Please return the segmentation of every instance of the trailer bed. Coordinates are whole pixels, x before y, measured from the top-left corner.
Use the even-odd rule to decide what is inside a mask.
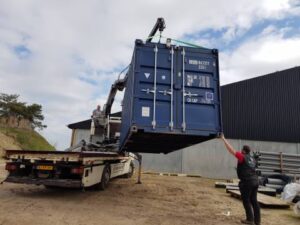
[[[103,159],[108,160],[113,160],[124,159],[125,155],[121,153],[113,152],[95,152],[91,151],[79,152],[54,151],[35,150],[6,150],[5,158],[8,159],[23,159],[38,160],[45,159],[49,160],[70,161],[85,161],[88,159],[94,159],[92,158],[99,160]]]

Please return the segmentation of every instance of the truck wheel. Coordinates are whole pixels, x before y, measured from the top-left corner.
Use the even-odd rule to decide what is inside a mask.
[[[133,176],[134,172],[134,165],[131,161],[129,171],[126,175],[125,173],[125,178],[131,178]]]
[[[97,189],[101,190],[105,190],[107,188],[110,178],[110,169],[109,165],[106,165],[103,170],[102,176],[101,178],[101,182],[97,184]]]

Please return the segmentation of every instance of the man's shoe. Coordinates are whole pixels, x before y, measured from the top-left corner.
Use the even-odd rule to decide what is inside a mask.
[[[241,222],[242,224],[255,225],[253,221],[245,220],[241,220]]]

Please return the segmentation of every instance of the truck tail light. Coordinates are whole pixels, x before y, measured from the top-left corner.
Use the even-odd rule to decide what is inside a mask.
[[[84,170],[84,168],[82,165],[81,167],[73,168],[71,169],[71,173],[74,174],[79,174],[79,175],[83,174]]]
[[[18,168],[16,164],[8,163],[7,162],[5,169],[8,171],[14,171],[18,169],[16,168]]]

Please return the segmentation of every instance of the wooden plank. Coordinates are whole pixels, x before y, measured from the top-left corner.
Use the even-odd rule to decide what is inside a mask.
[[[228,190],[239,190],[238,183],[219,182],[215,182],[215,187],[218,188],[226,188],[226,192],[228,193]],[[276,196],[276,191],[275,189],[262,186],[260,186],[258,190],[259,193],[265,194],[271,196]]]
[[[260,186],[258,189],[258,191],[259,193],[264,194],[270,196],[274,196],[275,198],[276,194],[276,190],[271,188],[263,187],[265,186]],[[237,186],[226,186],[226,192],[228,193],[229,190],[239,190],[239,187]]]
[[[289,204],[280,199],[273,197],[258,193],[257,198],[258,196],[258,201],[261,207],[272,208],[289,208],[290,206]],[[240,191],[236,190],[228,190],[228,194],[229,193],[232,195],[230,196],[236,197],[240,199],[241,197]]]
[[[222,182],[215,182],[215,187],[218,188],[226,188],[226,186],[238,186],[238,183],[234,183]]]
[[[192,174],[175,173],[168,173],[158,172],[148,171],[144,171],[143,174],[157,175],[164,176],[173,176],[186,177],[190,177],[201,178],[201,176],[200,175]]]
[[[239,183],[240,180],[238,178],[234,178],[230,180],[229,179],[229,183]]]

